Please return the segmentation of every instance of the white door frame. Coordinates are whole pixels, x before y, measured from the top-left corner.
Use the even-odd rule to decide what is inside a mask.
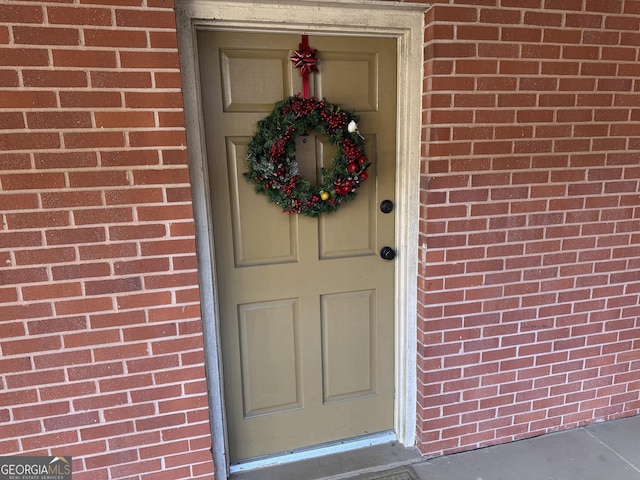
[[[196,43],[196,30],[200,28],[273,32],[368,36],[383,36],[397,39],[398,54],[397,147],[396,170],[396,247],[399,253],[395,265],[395,379],[394,428],[399,442],[406,446],[414,446],[416,434],[417,340],[417,287],[420,156],[422,99],[424,13],[429,5],[363,0],[176,0],[176,10],[190,170],[192,189],[203,325],[215,471],[217,480],[228,479],[229,465],[218,317],[218,302],[216,297],[215,262],[206,160]]]

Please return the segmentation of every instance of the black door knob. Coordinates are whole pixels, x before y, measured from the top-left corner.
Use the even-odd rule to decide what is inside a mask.
[[[392,212],[394,207],[393,201],[389,200],[383,200],[380,205],[380,208],[381,212],[387,214]]]
[[[396,254],[395,250],[389,246],[385,246],[381,248],[380,253],[381,258],[385,260],[392,260],[395,258]]]

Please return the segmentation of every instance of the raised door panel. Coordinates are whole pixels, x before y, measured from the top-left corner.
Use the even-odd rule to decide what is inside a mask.
[[[227,164],[229,175],[229,189],[235,265],[239,267],[293,262],[297,261],[297,240],[298,226],[296,217],[283,215],[266,202],[256,202],[256,196],[253,186],[244,179],[243,174],[246,169],[245,159],[249,137],[227,137]]]
[[[247,50],[228,47],[220,49],[223,107],[225,112],[259,111],[268,112],[273,108],[273,104],[281,99],[291,91],[291,74],[287,59],[288,50],[266,49]]]
[[[326,295],[321,296],[322,347],[323,357],[323,398],[325,403],[348,400],[375,394],[377,361],[376,348],[376,321],[375,290],[367,290]]]
[[[299,303],[297,299],[284,299],[259,303],[238,305],[239,330],[243,402],[245,418],[263,414],[280,412],[302,407],[300,323]]]

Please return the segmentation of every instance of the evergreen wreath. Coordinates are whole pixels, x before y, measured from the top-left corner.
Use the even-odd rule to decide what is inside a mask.
[[[274,110],[257,124],[257,129],[248,146],[247,158],[248,170],[244,175],[249,182],[254,183],[256,192],[265,194],[270,202],[278,205],[283,212],[303,214],[312,217],[335,211],[340,204],[355,198],[357,189],[368,177],[367,170],[370,164],[364,148],[365,143],[357,128],[358,115],[344,111],[340,107],[314,97],[306,98],[296,95],[276,103]],[[321,170],[322,182],[315,186],[302,176],[297,163],[295,137],[313,129],[328,137],[330,142],[339,148],[333,159],[332,168]]]

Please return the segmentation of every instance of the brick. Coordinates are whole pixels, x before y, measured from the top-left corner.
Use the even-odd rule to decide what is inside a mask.
[[[14,437],[21,438],[34,435],[41,433],[40,421],[32,421],[18,422],[13,422],[4,425],[0,425],[0,438],[6,439]]]
[[[2,184],[4,190],[37,190],[47,188],[61,188],[65,186],[64,174],[60,173],[49,173],[41,172],[39,173],[31,173],[9,174],[3,175]]]
[[[69,383],[65,384],[64,388],[60,388],[60,386],[50,387],[43,387],[39,388],[41,399],[45,401],[57,399],[70,399],[77,396],[83,396],[91,395],[96,393],[95,382],[82,382],[80,383]]]
[[[177,332],[175,324],[162,324],[164,325],[159,325],[140,327],[134,327],[124,330],[124,341],[134,341],[154,339],[171,336],[175,336]]]
[[[123,68],[144,68],[156,70],[159,69],[170,69],[175,70],[179,69],[179,58],[176,51],[152,52],[137,52],[133,51],[129,52],[125,51],[120,53],[120,60]],[[174,42],[175,40],[175,34],[173,34]]]
[[[22,113],[18,112],[2,112],[0,115],[0,126],[3,130],[7,130],[22,129],[26,127],[24,122]]]
[[[37,209],[39,206],[37,194],[33,193],[26,193],[4,194],[0,193],[0,204],[7,205],[11,205],[11,210],[30,210]]]
[[[82,243],[100,243],[105,241],[106,239],[104,228],[100,227],[94,228],[86,228],[64,229],[49,230],[45,232],[45,236],[48,245],[70,245]]]
[[[120,293],[127,292],[138,291],[142,290],[142,282],[140,277],[132,277],[128,278],[122,278],[111,280],[89,281],[85,283],[85,289],[86,295],[99,295]]]
[[[9,3],[0,5],[0,18],[2,18],[4,22],[8,23],[33,24],[38,24],[42,23],[44,19],[43,14],[43,8],[38,5],[18,5]]]
[[[114,128],[137,127],[151,127],[155,126],[155,121],[153,112],[126,112],[94,112],[95,124],[97,128]]]
[[[125,142],[123,133],[119,132],[101,131],[93,131],[89,133],[73,133],[63,132],[64,141],[67,148],[96,148],[100,147],[109,148],[116,148],[124,146]]]
[[[132,150],[128,151],[115,151],[103,152],[101,153],[102,165],[109,167],[143,165],[155,165],[159,164],[159,159],[157,151],[147,150]]]
[[[7,338],[14,337],[20,337],[24,336],[25,330],[24,332],[24,327],[22,323],[16,322],[9,323],[5,322],[3,325],[3,332],[4,338],[9,339]]]
[[[17,288],[13,287],[6,288],[0,288],[0,303],[12,303],[18,301],[18,292]]]
[[[78,439],[77,433],[73,431],[69,431],[67,432],[57,432],[52,434],[36,435],[31,436],[21,439],[21,443],[24,449],[32,451],[39,449],[45,449],[60,445],[73,445],[77,443]]]
[[[69,186],[72,188],[99,187],[112,186],[128,185],[129,183],[126,172],[112,171],[103,171],[87,172],[70,172],[67,174],[69,178]]]
[[[198,270],[198,260],[196,256],[190,255],[191,256],[179,257],[174,257],[172,260],[173,270]]]
[[[43,49],[21,48],[4,48],[0,53],[0,66],[13,66],[17,65],[24,66],[38,66],[45,67],[49,65],[49,56],[47,50]],[[55,95],[52,91],[48,96],[55,97]],[[18,94],[22,92],[14,92]],[[26,95],[23,92],[22,95]]]
[[[132,359],[138,357],[144,357],[148,356],[148,348],[146,343],[132,344],[130,343],[123,346],[106,347],[94,349],[94,357],[96,361],[105,361],[119,359]]]
[[[153,73],[154,81],[155,85],[159,88],[177,89],[181,89],[182,83],[180,74],[176,71],[158,71]]]
[[[190,203],[192,199],[191,188],[187,187],[179,187],[175,188],[166,188],[165,190],[166,192],[167,202],[185,202]]]
[[[525,11],[524,16],[524,24],[529,25],[553,26],[560,27],[563,21],[563,15],[558,13],[551,13],[531,11]]]
[[[92,360],[90,350],[81,350],[83,351],[64,352],[34,356],[34,365],[39,369],[63,367],[80,364],[89,364]]]
[[[47,18],[50,24],[73,25],[81,25],[85,26],[89,25],[108,26],[112,25],[111,18],[111,13],[110,9],[104,8],[96,8],[86,7],[78,8],[74,7],[54,6],[47,6]]]
[[[29,133],[10,133],[0,134],[0,142],[5,150],[24,150],[27,145],[32,149],[56,149],[60,147],[60,139],[58,133],[49,133],[31,132]],[[2,98],[3,93],[0,93],[0,98]],[[0,99],[0,104],[3,103]]]
[[[193,239],[189,239],[187,240],[176,240],[152,242],[144,242],[141,246],[142,254],[145,256],[152,256],[168,254],[189,254],[194,252],[195,246]]]
[[[121,339],[119,330],[112,329],[114,330],[101,330],[79,333],[68,333],[64,335],[64,342],[65,348],[72,348],[88,346],[93,346],[112,343],[119,343]]]
[[[12,268],[9,270],[0,270],[0,279],[3,285],[22,284],[46,281],[49,279],[46,269],[43,267],[37,267],[35,268]]]
[[[79,210],[74,211],[73,214],[75,221],[77,225],[87,225],[98,224],[102,225],[107,224],[129,222],[133,221],[133,215],[131,209],[127,208],[112,208],[108,209],[101,209]]]
[[[148,72],[113,71],[107,70],[105,71],[93,71],[89,72],[92,85],[96,88],[125,88],[129,89],[134,88],[151,88],[152,84],[151,74]],[[113,95],[114,98],[120,98],[119,95]],[[120,35],[122,32],[118,32]]]
[[[165,258],[154,258],[150,259],[132,260],[114,262],[114,273],[121,275],[128,275],[138,273],[161,272],[169,270],[169,261]]]
[[[121,107],[122,105],[120,92],[111,92],[72,90],[68,91],[66,90],[59,93],[60,99],[60,103],[63,108],[93,108],[116,107]]]
[[[117,243],[113,244],[99,244],[87,246],[79,246],[80,258],[82,260],[95,260],[99,259],[103,260],[109,258],[126,258],[135,256],[137,252],[135,244],[131,243]]]
[[[77,49],[52,49],[53,62],[54,66],[81,68],[117,68],[116,52],[107,50],[99,51],[98,50],[84,51]]]
[[[585,10],[588,12],[616,13],[621,13],[623,1],[621,0],[586,0],[586,6]]]
[[[507,42],[540,42],[542,39],[542,30],[538,28],[512,27],[503,27],[501,31],[501,40]]]
[[[83,413],[77,413],[50,418],[46,418],[42,420],[44,427],[47,431],[66,429],[99,423],[100,419],[98,412],[85,412]]]
[[[501,25],[508,24],[520,24],[522,20],[522,16],[520,11],[507,9],[498,9],[482,8],[480,11],[480,23],[496,23]]]
[[[143,391],[146,391],[154,384],[153,379],[151,374],[141,374],[137,375],[129,375],[125,377],[119,377],[111,379],[99,379],[100,392],[129,391],[132,393],[138,392],[137,388],[144,387]],[[151,399],[141,394],[142,400],[140,401],[147,401]],[[170,397],[175,395],[167,395]]]
[[[124,374],[124,370],[122,362],[110,362],[112,363],[96,364],[89,366],[85,365],[77,367],[73,367],[67,368],[69,379],[71,381],[95,379],[120,375]]]
[[[31,170],[31,161],[28,154],[11,152],[7,153],[0,152],[0,168],[5,171],[14,170]]]
[[[26,112],[28,127],[32,129],[43,129],[54,128],[59,129],[88,128],[92,126],[91,116],[89,112],[80,112],[67,111],[63,112]]]
[[[14,37],[14,42],[17,44],[42,45],[80,45],[80,36],[78,28],[37,27],[33,26],[13,26],[12,30]]]
[[[14,71],[0,70],[0,87],[19,87],[19,82],[17,72]]]
[[[146,224],[144,225],[121,225],[109,227],[109,238],[112,240],[128,240],[144,238],[164,238],[167,234],[166,226],[163,224]]]
[[[148,109],[171,108],[178,109],[182,107],[182,98],[181,94],[178,90],[177,92],[125,92],[125,107],[133,109]]]
[[[0,346],[4,355],[21,355],[29,353],[55,350],[59,350],[61,346],[60,336],[49,336],[47,337],[38,337],[21,340],[16,340],[4,341],[0,343]]]
[[[104,394],[96,395],[84,398],[80,398],[74,399],[72,403],[75,411],[91,410],[116,406],[120,405],[124,405],[128,402],[126,393],[117,393],[113,394]],[[102,427],[96,427],[96,429],[101,429],[110,428],[114,425]],[[88,435],[82,435],[84,439],[92,438]],[[94,429],[88,429],[82,431],[84,432]]]
[[[104,414],[106,422],[111,422],[136,418],[153,416],[156,412],[155,406],[151,403],[143,404],[129,406],[123,406],[109,409],[105,409]]]
[[[71,315],[81,313],[87,313],[99,311],[111,310],[113,306],[113,300],[109,297],[101,297],[99,298],[85,298],[76,300],[58,301],[54,303],[56,312],[62,315]]]
[[[53,280],[66,280],[78,278],[96,277],[101,276],[106,276],[110,274],[110,267],[108,263],[86,263],[82,264],[52,267]]]
[[[618,60],[622,62],[633,62],[635,54],[635,49],[631,48],[621,47],[617,47],[603,47],[602,58],[609,61],[612,60]],[[620,76],[624,75],[625,71],[634,70],[634,65],[627,69],[621,67],[625,64],[620,64]]]
[[[132,294],[124,296],[118,298],[118,307],[122,309],[134,309],[146,307],[159,306],[170,303],[170,292],[155,292],[153,293],[141,293],[136,295]]]
[[[63,248],[54,248],[30,250],[15,251],[16,265],[35,265],[51,263],[66,263],[75,261],[76,259],[75,249],[68,247]]]
[[[185,121],[183,112],[158,112],[158,127],[185,127]]]
[[[165,308],[151,310],[148,314],[150,323],[151,322],[180,321],[186,318],[199,318],[200,316],[198,302],[194,300],[194,305],[184,305],[173,307],[163,307]],[[183,334],[185,328],[183,323],[179,325],[180,329],[180,333]],[[194,292],[198,289],[196,288],[189,290],[190,291]],[[178,291],[176,297],[180,294]]]
[[[80,296],[82,295],[82,291],[81,284],[77,282],[73,283],[57,283],[49,285],[42,285],[22,288],[23,298],[28,301],[52,299],[56,298]],[[68,324],[64,324],[65,328],[72,326]],[[55,319],[51,319],[52,322]]]
[[[57,384],[65,382],[65,374],[64,370],[60,369],[58,370],[39,371],[31,372],[22,372],[18,375],[7,375],[5,378],[8,388],[15,389],[22,389],[31,386],[40,386],[50,384]]]
[[[36,169],[46,169],[63,168],[68,169],[88,167],[93,167],[97,166],[97,158],[95,152],[58,152],[54,153],[46,152],[36,152],[34,156]],[[76,192],[69,192],[42,194],[43,198],[48,198],[44,195],[57,195],[72,194]],[[82,192],[82,194],[91,197],[92,192]]]

